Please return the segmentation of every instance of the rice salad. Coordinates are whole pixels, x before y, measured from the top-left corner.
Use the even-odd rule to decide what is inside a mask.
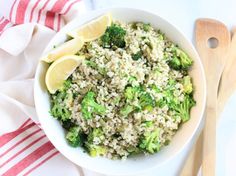
[[[143,153],[146,154],[153,154],[159,151],[164,146],[169,144],[171,140],[182,124],[190,119],[190,110],[195,105],[195,101],[193,97],[193,87],[191,78],[188,72],[193,62],[191,58],[181,49],[167,38],[161,31],[154,28],[149,24],[138,22],[125,23],[118,21],[113,21],[102,36],[94,41],[86,42],[82,48],[77,54],[86,56],[82,63],[70,76],[64,83],[63,88],[51,95],[51,111],[52,116],[58,119],[67,132],[65,138],[72,147],[81,147],[92,156],[103,156],[112,159],[124,159],[131,155]]]

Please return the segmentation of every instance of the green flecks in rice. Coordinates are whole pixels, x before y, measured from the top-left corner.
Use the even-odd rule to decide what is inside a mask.
[[[118,28],[122,28],[122,37],[124,37],[125,47],[118,47],[120,45],[108,40],[107,36],[84,44],[84,46],[77,54],[86,56],[86,58],[80,67],[76,69],[70,78],[72,80],[70,85],[67,89],[59,91],[52,96],[52,115],[57,118],[64,124],[63,120],[72,123],[71,127],[78,126],[81,136],[77,135],[81,141],[73,144],[74,147],[78,143],[87,150],[91,156],[101,155],[112,159],[125,158],[131,154],[142,153],[153,153],[158,152],[161,148],[169,143],[181,124],[189,118],[189,111],[194,104],[191,79],[189,77],[185,78],[188,74],[188,70],[193,61],[181,50],[164,36],[160,31],[153,28],[150,24],[138,23],[133,23],[127,24],[119,22],[114,22],[115,29],[106,31],[113,31]],[[92,92],[94,98],[86,107],[90,114],[87,119],[83,113],[84,98],[88,96],[88,92]],[[60,114],[62,108],[70,113],[67,119],[60,119],[65,116]],[[130,86],[129,95],[125,93]],[[106,39],[106,44],[102,43]],[[63,97],[59,97],[62,93]]]

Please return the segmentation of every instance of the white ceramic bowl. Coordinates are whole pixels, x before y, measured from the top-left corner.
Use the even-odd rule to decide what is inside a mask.
[[[65,139],[65,134],[63,129],[57,120],[52,117],[49,113],[50,107],[49,95],[44,82],[45,73],[49,65],[40,61],[36,71],[34,93],[36,110],[43,129],[49,139],[58,150],[66,157],[73,162],[78,165],[97,172],[112,175],[129,175],[146,171],[151,168],[159,166],[179,153],[190,142],[194,141],[193,137],[202,119],[205,105],[206,91],[204,72],[200,59],[193,46],[176,27],[175,27],[164,19],[154,14],[141,10],[126,8],[114,8],[110,9],[91,12],[84,16],[71,22],[55,35],[42,54],[43,55],[53,47],[53,46],[64,42],[66,38],[65,32],[78,27],[107,12],[111,12],[113,18],[126,22],[137,21],[141,21],[150,24],[164,32],[169,39],[176,43],[193,58],[194,64],[190,73],[192,75],[195,88],[194,96],[198,104],[191,110],[191,119],[181,127],[169,145],[163,148],[159,153],[148,156],[138,156],[129,158],[125,161],[115,160],[111,160],[100,157],[92,158],[80,148],[73,148],[68,145]]]

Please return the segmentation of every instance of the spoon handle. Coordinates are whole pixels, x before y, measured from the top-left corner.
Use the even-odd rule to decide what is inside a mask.
[[[236,29],[232,31],[232,38],[229,51],[228,54],[228,58],[225,64],[224,70],[222,74],[220,83],[219,87],[218,100],[218,112],[219,114],[222,112],[225,105],[227,101],[232,94],[236,89],[236,48]]]

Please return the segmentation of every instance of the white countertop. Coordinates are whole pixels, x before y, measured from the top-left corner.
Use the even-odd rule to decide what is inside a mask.
[[[176,0],[130,0],[86,0],[89,5],[93,1],[92,9],[104,8],[114,6],[131,7],[149,10],[154,12],[170,21],[170,22],[178,27],[190,40],[194,41],[193,36],[194,27],[194,23],[197,18],[212,18],[220,20],[228,26],[230,30],[236,25],[236,0]],[[236,146],[236,117],[234,117],[236,113],[236,92],[231,98],[227,104],[219,122],[217,132],[217,176],[223,176],[221,175],[227,176],[236,175],[236,170],[235,166],[236,160],[236,154],[235,150]],[[187,150],[186,149],[173,159],[174,160],[169,161],[163,169],[153,170],[145,175],[152,176],[161,175],[165,176],[172,175],[177,175],[186,156]],[[92,173],[86,172],[86,176],[92,176]]]

